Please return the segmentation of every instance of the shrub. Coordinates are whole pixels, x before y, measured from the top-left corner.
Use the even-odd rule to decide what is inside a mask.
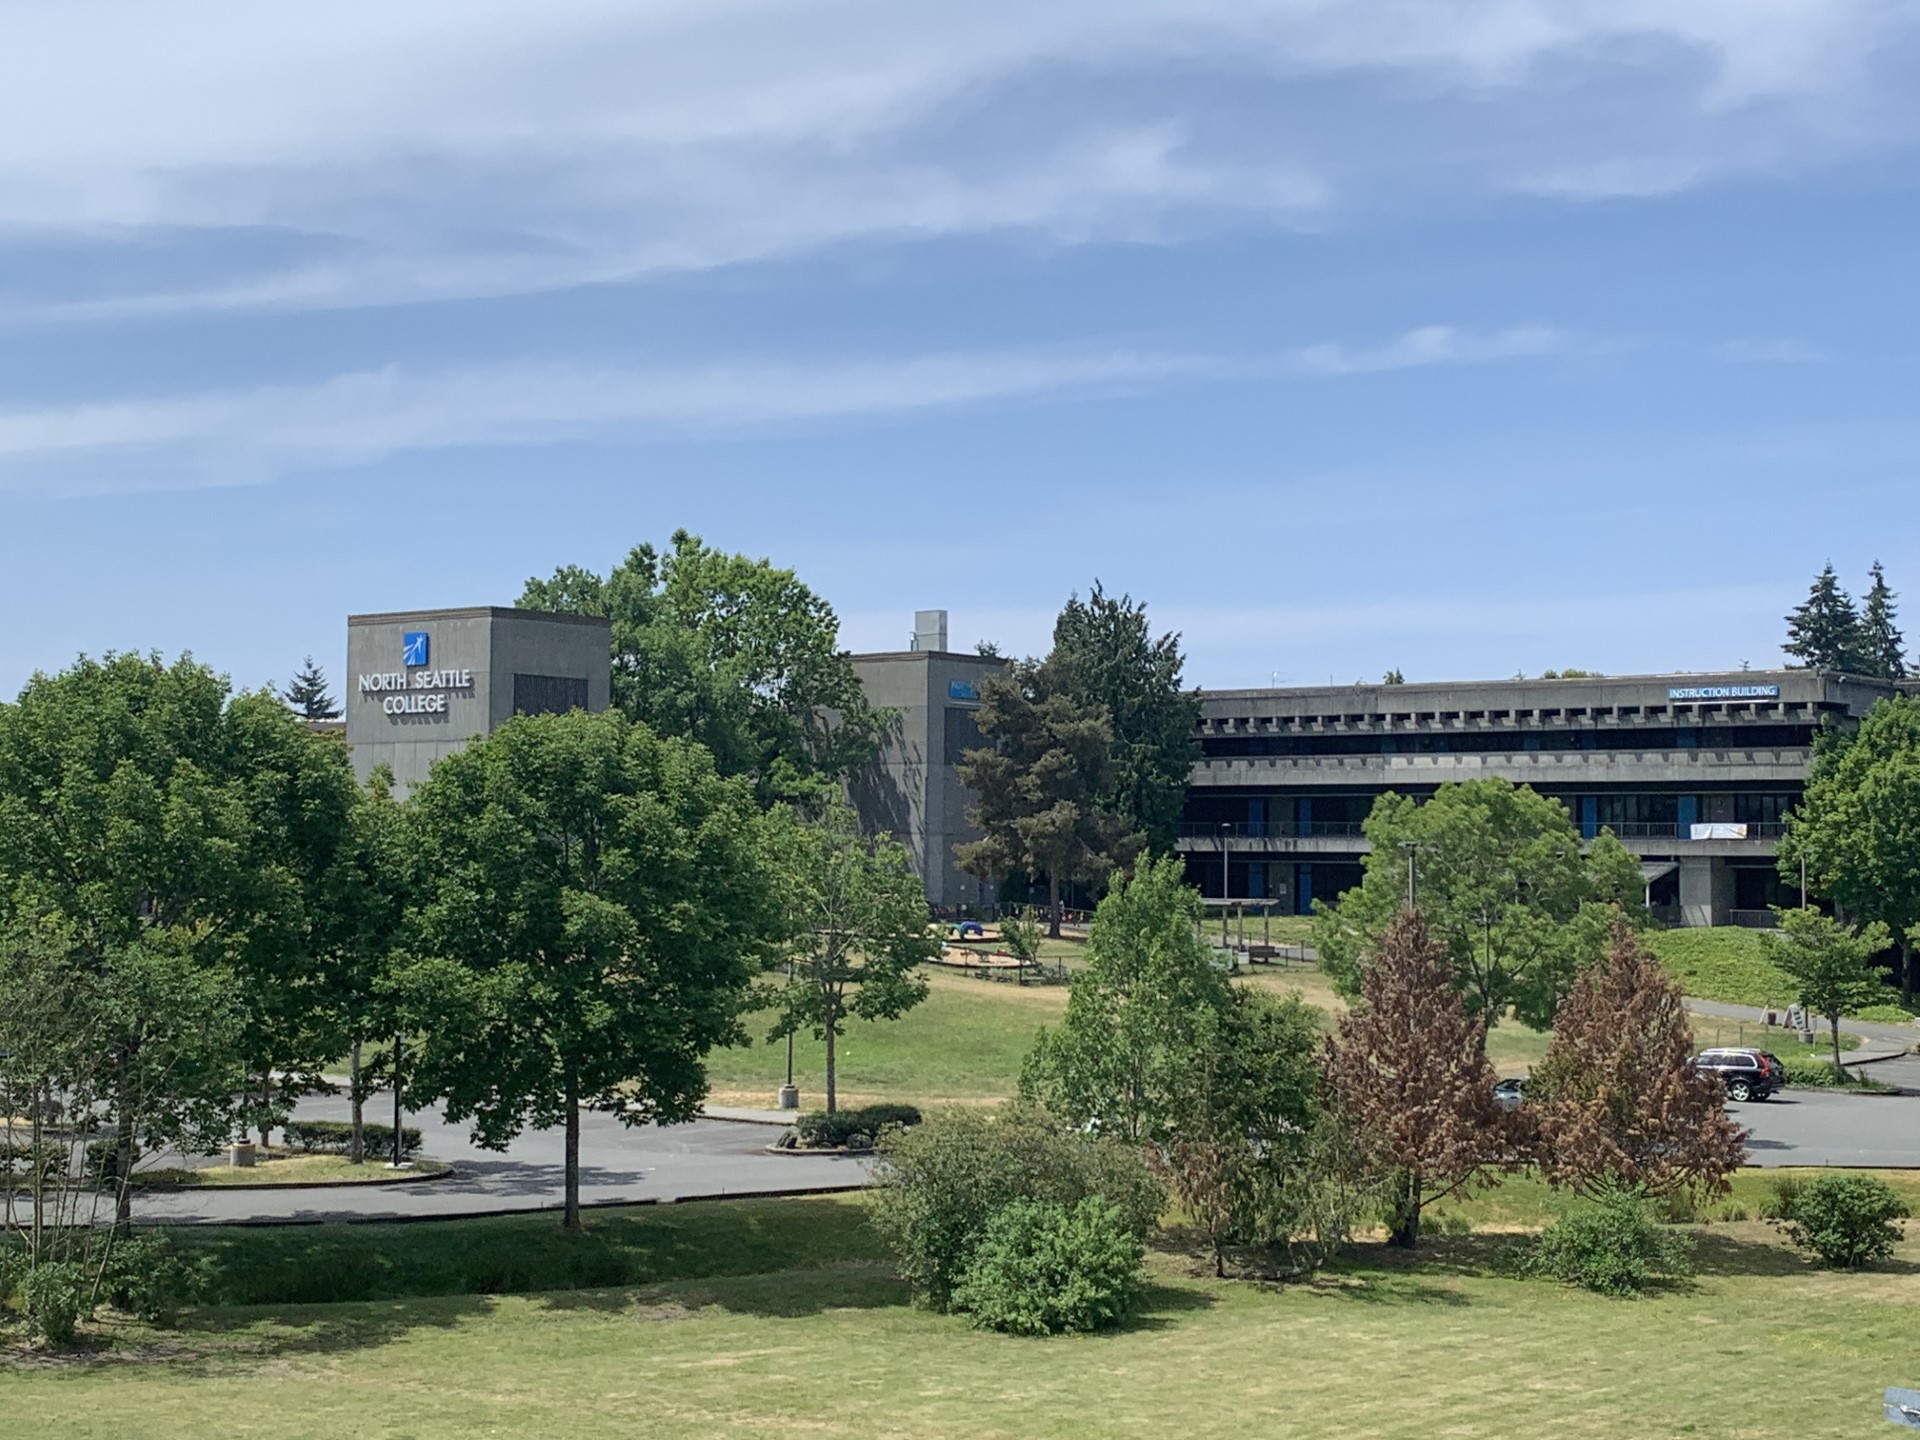
[[[1784,1059],[1787,1085],[1808,1088],[1848,1088],[1881,1089],[1887,1088],[1867,1076],[1843,1066],[1836,1069],[1830,1060],[1807,1057],[1789,1057]]]
[[[931,1305],[946,1307],[995,1213],[1017,1200],[1045,1201],[1067,1210],[1090,1196],[1100,1196],[1115,1209],[1123,1232],[1142,1240],[1158,1220],[1166,1199],[1138,1152],[1114,1140],[1071,1130],[1043,1110],[1013,1105],[997,1112],[960,1111],[938,1116],[915,1129],[891,1131],[881,1138],[878,1186],[872,1201],[875,1228],[895,1255],[898,1273]]]
[[[1911,1025],[1914,1019],[1914,1012],[1898,1003],[1877,1003],[1858,1008],[1850,1013],[1853,1018],[1871,1022],[1899,1025]]]
[[[877,1104],[856,1109],[808,1112],[796,1119],[795,1128],[801,1141],[809,1146],[823,1148],[846,1146],[853,1148],[870,1148],[874,1138],[887,1129],[911,1127],[921,1123],[921,1113],[915,1106],[900,1104]],[[851,1142],[861,1136],[867,1137],[865,1146],[853,1147]]]
[[[1590,1206],[1565,1215],[1545,1228],[1522,1267],[1528,1272],[1601,1293],[1622,1296],[1640,1292],[1660,1280],[1691,1275],[1691,1240],[1654,1222],[1644,1200],[1630,1192],[1614,1192]]]
[[[1806,1181],[1797,1174],[1783,1173],[1775,1176],[1771,1181],[1769,1198],[1762,1201],[1758,1207],[1759,1218],[1770,1221],[1782,1219],[1790,1212],[1798,1196],[1805,1187]]]
[[[351,1149],[352,1125],[347,1121],[287,1120],[283,1127],[287,1144],[306,1153],[349,1154]],[[364,1154],[372,1160],[391,1155],[393,1140],[392,1126],[368,1123],[362,1126]],[[416,1155],[422,1147],[421,1130],[409,1126],[402,1129],[403,1156]]]
[[[65,1347],[73,1343],[84,1308],[87,1285],[85,1273],[80,1266],[66,1262],[41,1263],[27,1273],[21,1287],[27,1321],[34,1332],[54,1346]]]
[[[1117,1325],[1130,1311],[1139,1287],[1143,1250],[1140,1240],[1125,1229],[1117,1208],[1091,1195],[1069,1208],[1045,1201],[1013,1200],[991,1216],[966,1272],[952,1293],[952,1307],[969,1314],[974,1326],[1023,1335],[1089,1332]]]
[[[1821,1175],[1797,1187],[1789,1200],[1780,1206],[1774,1221],[1793,1244],[1814,1254],[1819,1263],[1830,1268],[1850,1269],[1888,1258],[1904,1233],[1896,1222],[1911,1213],[1903,1200],[1884,1182],[1873,1176],[1850,1174]]]
[[[197,1299],[203,1287],[203,1271],[185,1259],[164,1235],[150,1233],[118,1241],[112,1248],[103,1273],[101,1292],[112,1306],[150,1322],[170,1322],[181,1306]]]

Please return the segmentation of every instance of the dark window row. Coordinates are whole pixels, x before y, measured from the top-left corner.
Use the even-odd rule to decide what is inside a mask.
[[[575,709],[586,710],[588,703],[588,681],[582,678],[515,673],[513,677],[513,712],[517,715],[559,714]]]
[[[1500,753],[1521,751],[1798,748],[1812,745],[1813,727],[1806,725],[1747,725],[1681,728],[1535,730],[1531,729],[1395,734],[1340,734],[1203,737],[1202,752],[1207,757]]]

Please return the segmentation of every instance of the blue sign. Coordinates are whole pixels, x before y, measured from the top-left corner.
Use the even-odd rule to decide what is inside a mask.
[[[977,701],[978,697],[974,684],[970,681],[958,680],[950,680],[948,687],[949,698],[954,700],[971,701]]]
[[[404,632],[402,638],[402,652],[403,666],[408,668],[423,667],[429,663],[429,638],[427,632]]]
[[[1703,687],[1670,687],[1667,691],[1667,699],[1674,701],[1778,698],[1781,688],[1776,684],[1757,685],[1707,686]]]

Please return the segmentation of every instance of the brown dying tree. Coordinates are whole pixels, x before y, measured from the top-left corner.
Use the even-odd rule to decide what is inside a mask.
[[[1484,1053],[1484,1021],[1467,1013],[1446,955],[1415,911],[1408,909],[1391,922],[1362,966],[1360,1004],[1340,1021],[1336,1037],[1328,1042],[1322,1075],[1330,1100],[1349,1128],[1367,1171],[1383,1186],[1390,1244],[1411,1248],[1417,1243],[1422,1207],[1486,1182],[1492,1170],[1513,1165],[1517,1153],[1507,1120],[1492,1096],[1496,1076]]]
[[[1744,1163],[1747,1134],[1727,1116],[1722,1081],[1692,1065],[1694,1039],[1679,987],[1624,923],[1619,923],[1604,957],[1578,976],[1556,1011],[1552,1039],[1528,1089],[1537,1163],[1548,1183],[1591,1195],[1620,1187],[1658,1196],[1686,1193],[1700,1201],[1726,1193],[1729,1174]]]

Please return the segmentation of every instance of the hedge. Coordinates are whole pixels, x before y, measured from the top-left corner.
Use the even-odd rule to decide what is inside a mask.
[[[808,1112],[797,1119],[795,1129],[802,1143],[813,1148],[837,1148],[845,1146],[857,1136],[864,1136],[869,1145],[888,1127],[906,1127],[919,1124],[922,1118],[920,1110],[910,1104],[876,1104],[856,1109]]]
[[[288,1145],[307,1153],[348,1154],[351,1149],[352,1125],[347,1121],[288,1120],[283,1127]],[[373,1158],[391,1155],[393,1143],[393,1130],[387,1125],[368,1123],[362,1126],[364,1153]],[[410,1156],[419,1152],[422,1144],[422,1132],[416,1127],[405,1127],[402,1132],[403,1155]]]

